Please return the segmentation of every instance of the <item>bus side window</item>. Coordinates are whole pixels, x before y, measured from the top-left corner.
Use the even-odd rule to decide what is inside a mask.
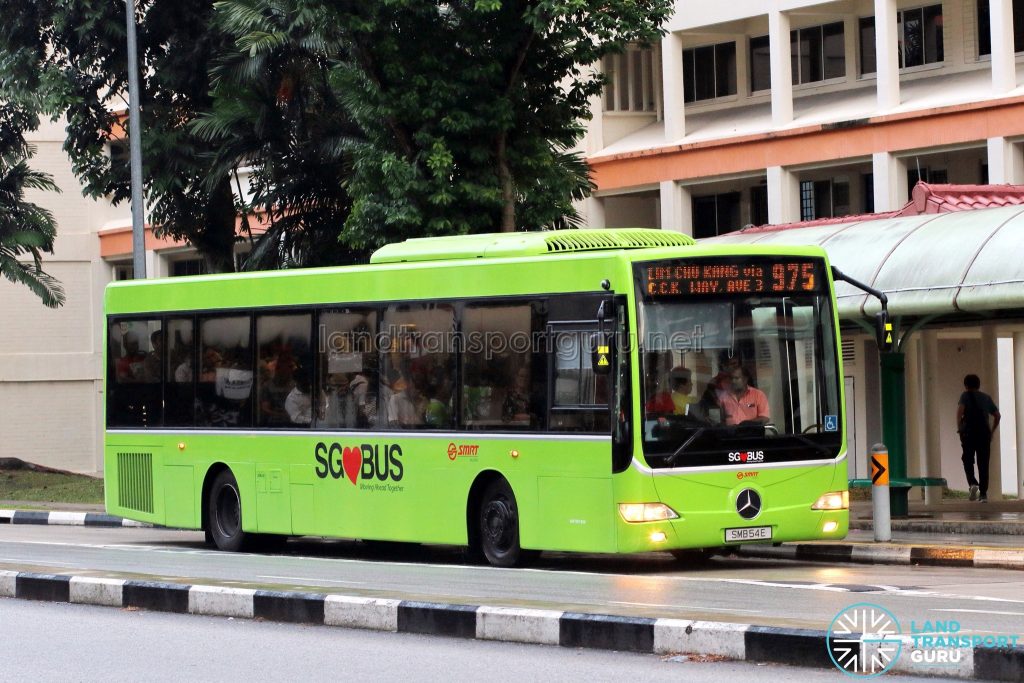
[[[167,325],[167,348],[165,374],[165,425],[177,427],[193,427],[195,417],[194,366],[195,347],[193,333],[193,319],[169,319]]]
[[[312,314],[291,314],[287,315],[256,315],[256,331],[258,355],[257,372],[257,424],[261,427],[307,427],[311,425],[313,413],[313,356],[310,340],[312,321]]]
[[[380,381],[381,405],[387,416],[387,426],[396,429],[427,429],[450,428],[454,423],[454,402],[455,350],[454,346],[455,322],[454,309],[448,304],[392,304],[385,312],[383,335],[388,339],[388,349],[381,348],[382,370]]]
[[[149,428],[160,427],[162,423],[161,374],[163,351],[163,335],[160,320],[113,321],[108,329],[108,403],[107,420],[110,427],[140,427]]]
[[[462,315],[462,331],[465,341],[461,375],[462,427],[473,430],[543,430],[546,422],[546,360],[540,345],[543,322],[542,302],[518,304],[468,304]]]
[[[196,393],[197,408],[196,427],[250,427],[252,420],[253,357],[251,342],[251,317],[246,315],[203,319],[200,325],[200,345],[198,378]]]
[[[319,346],[318,383],[320,389],[318,406],[314,418],[318,427],[340,429],[373,429],[385,426],[378,418],[378,360],[376,343],[378,312],[370,307],[323,311],[319,316],[318,337]]]

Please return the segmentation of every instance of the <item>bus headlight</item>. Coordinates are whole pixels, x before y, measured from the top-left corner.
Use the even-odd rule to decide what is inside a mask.
[[[819,498],[811,508],[815,510],[841,510],[849,508],[849,494],[847,490],[826,493],[819,497]]]
[[[649,522],[669,520],[678,518],[679,516],[673,509],[661,503],[627,503],[618,505],[620,514],[625,521],[631,523]]]

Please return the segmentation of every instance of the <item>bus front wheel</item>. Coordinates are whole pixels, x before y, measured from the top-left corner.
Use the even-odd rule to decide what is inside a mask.
[[[487,488],[482,496],[478,519],[480,545],[486,560],[494,567],[513,567],[532,559],[537,553],[523,550],[519,543],[519,518],[515,497],[509,483],[503,479],[496,479]]]
[[[237,482],[231,471],[225,469],[218,474],[210,488],[207,504],[209,527],[209,532],[216,547],[221,550],[232,552],[242,550],[247,544],[249,535],[242,530],[242,512],[240,495]]]

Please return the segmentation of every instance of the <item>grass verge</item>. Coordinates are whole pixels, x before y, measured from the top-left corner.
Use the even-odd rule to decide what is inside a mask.
[[[35,471],[22,469],[0,469],[0,500],[9,500],[66,503],[95,504],[103,504],[103,480],[80,474]]]

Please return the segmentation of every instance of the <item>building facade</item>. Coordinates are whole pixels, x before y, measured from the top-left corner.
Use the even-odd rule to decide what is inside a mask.
[[[42,465],[91,474],[102,473],[103,367],[103,290],[111,280],[132,278],[132,245],[130,205],[86,198],[62,147],[65,140],[64,124],[48,122],[26,137],[36,151],[30,163],[36,169],[52,175],[61,193],[27,191],[27,199],[53,212],[58,228],[54,254],[44,256],[44,270],[61,281],[66,293],[66,304],[55,310],[47,309],[27,288],[0,278],[0,430],[4,435],[0,457],[12,457]],[[149,278],[204,273],[205,264],[190,246],[156,237],[146,229],[146,264]],[[112,151],[116,162],[119,142],[114,141]],[[239,243],[240,252],[248,247]]]
[[[834,2],[736,0],[725,4],[679,2],[661,44],[606,59],[602,67],[610,81],[600,101],[595,100],[585,146],[599,191],[584,208],[590,225],[663,227],[707,238],[751,225],[773,224],[901,208],[918,178],[935,184],[1024,183],[1024,91],[1017,63],[1024,54],[1024,0],[853,0]]]

